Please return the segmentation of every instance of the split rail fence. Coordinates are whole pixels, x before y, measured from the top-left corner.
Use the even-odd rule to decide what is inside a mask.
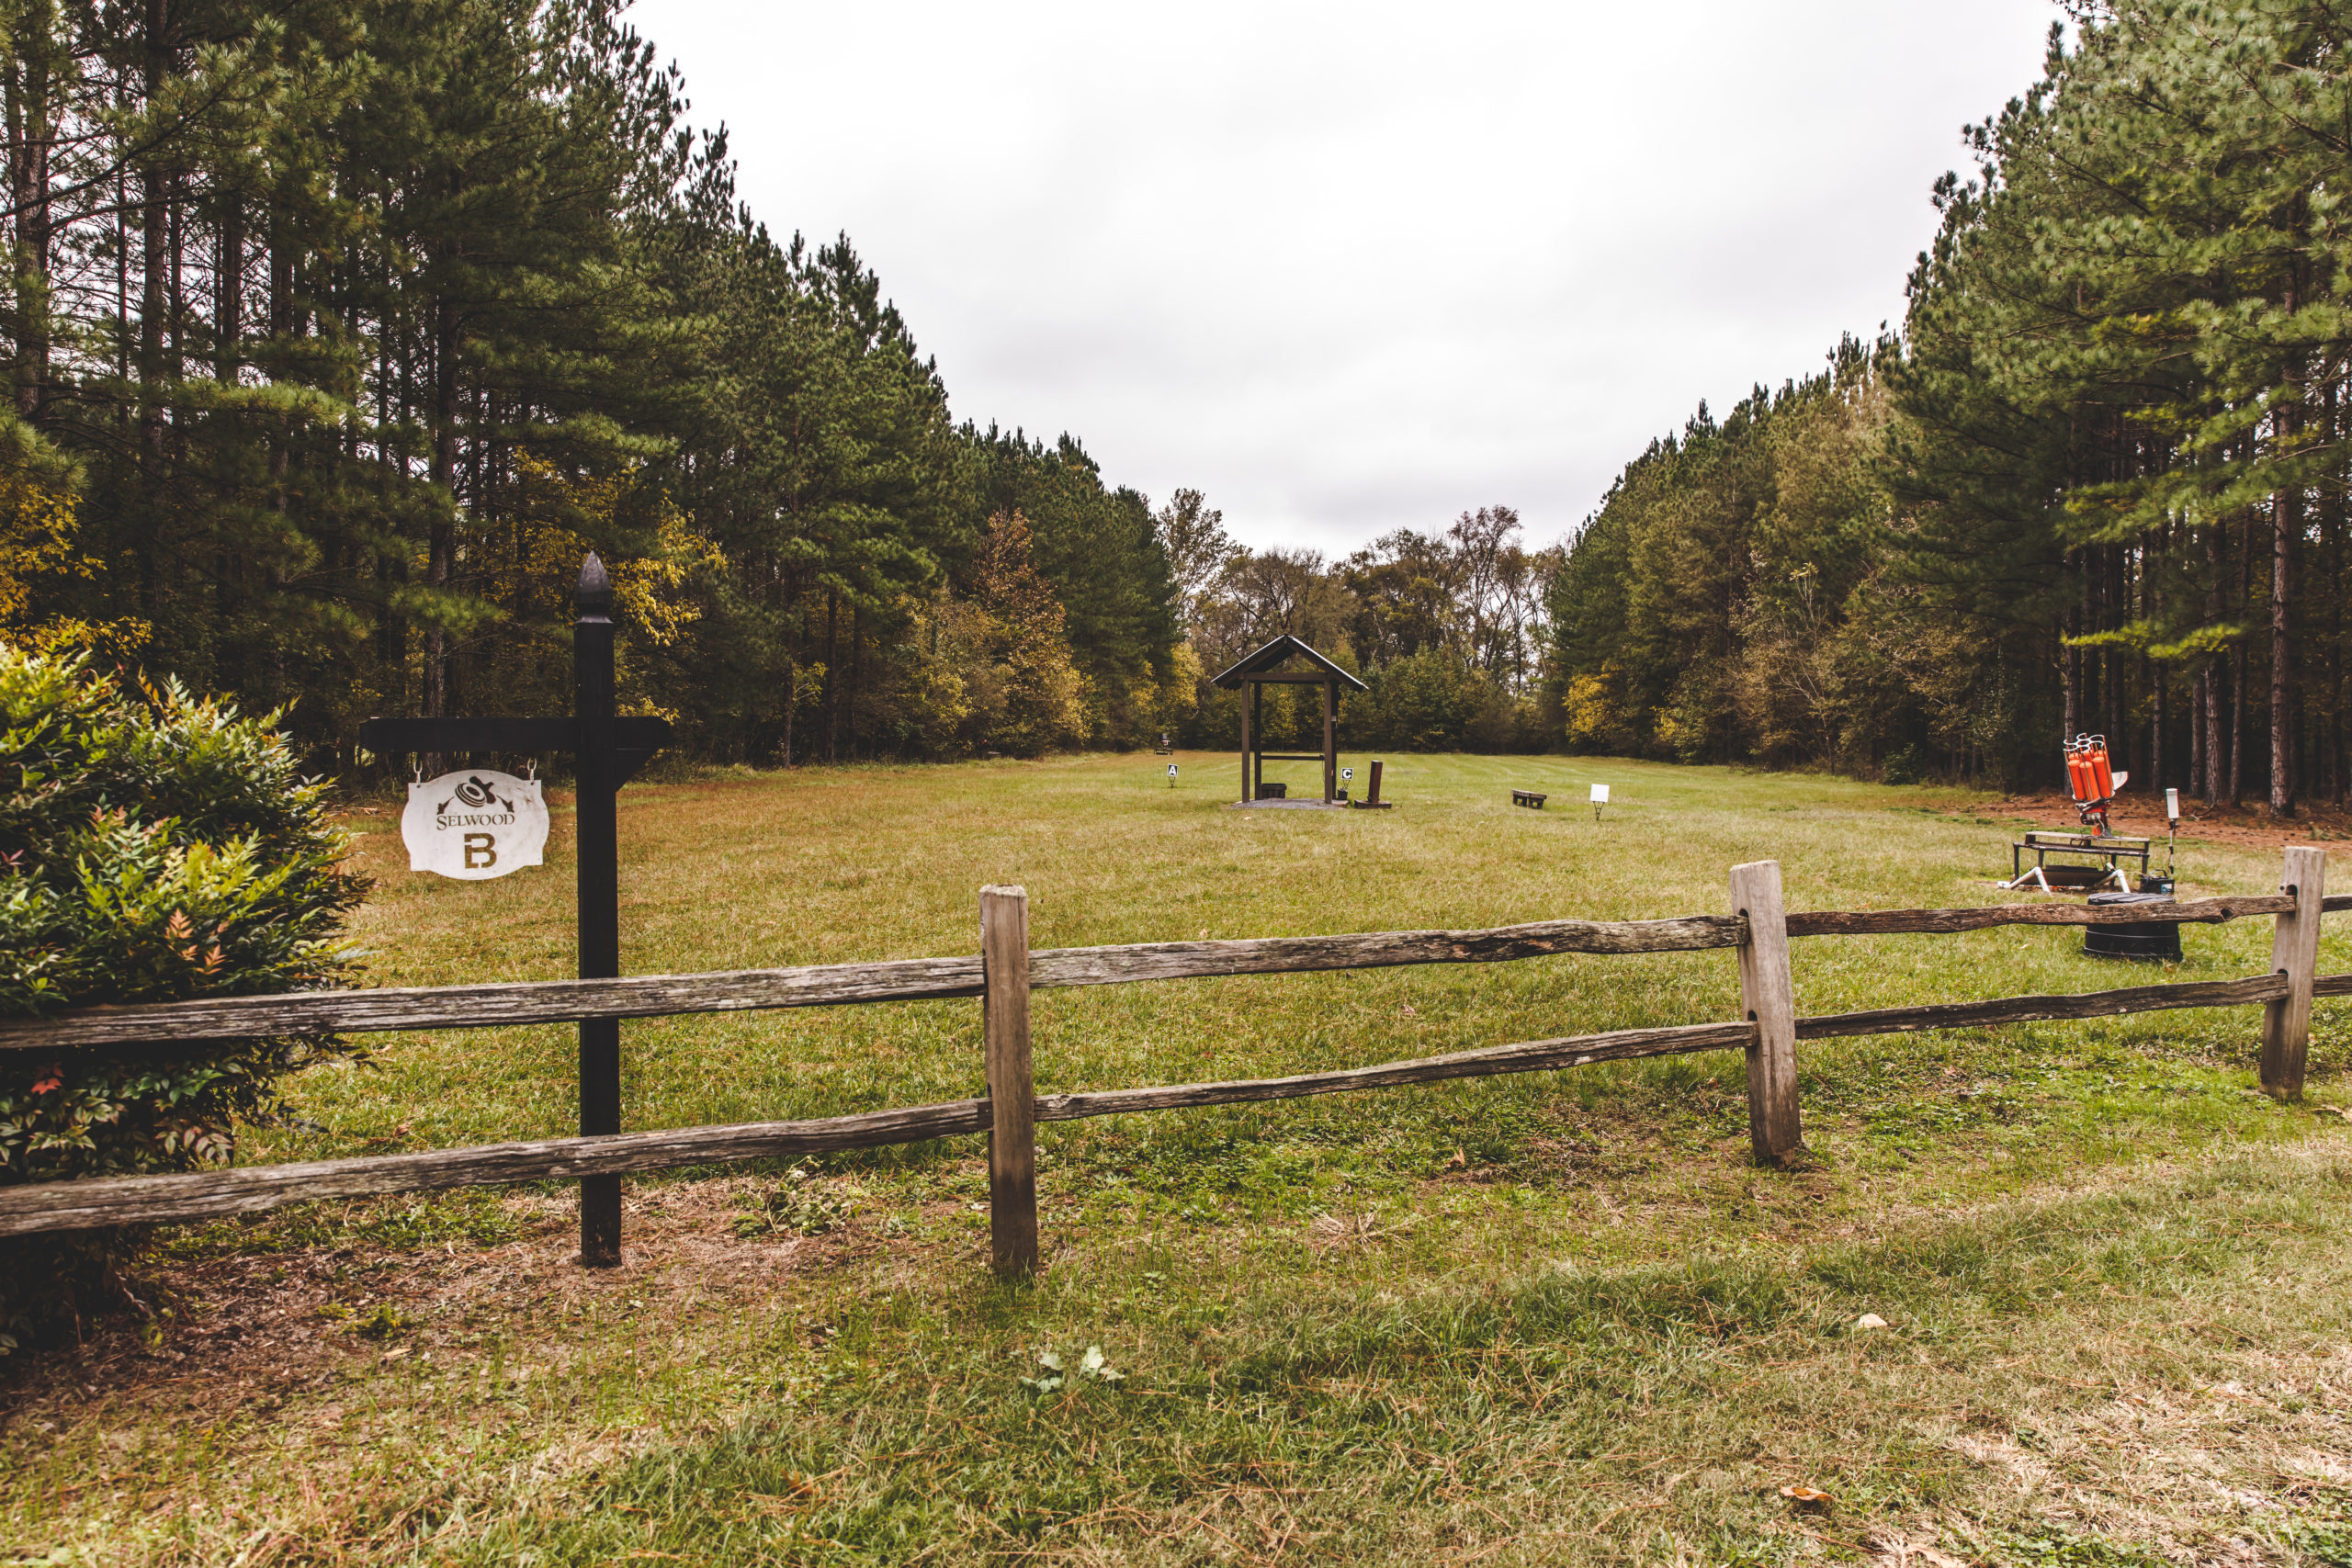
[[[1482,931],[1426,931],[1030,951],[1023,889],[982,888],[978,955],[692,975],[304,993],[83,1010],[45,1019],[0,1021],[0,1050],[141,1046],[220,1038],[498,1026],[966,997],[982,998],[986,1097],[824,1119],[631,1133],[154,1176],[90,1179],[0,1188],[0,1235],[244,1214],[296,1202],[801,1156],[976,1134],[989,1134],[992,1264],[1009,1278],[1037,1263],[1034,1131],[1035,1122],[1271,1100],[1714,1050],[1746,1052],[1751,1143],[1758,1163],[1782,1164],[1803,1148],[1794,1045],[1796,1042],[2211,1007],[2262,1006],[2261,1084],[2281,1099],[2301,1093],[2313,998],[2352,996],[2352,974],[2316,974],[2322,913],[2352,909],[2352,896],[2325,897],[2323,851],[2290,847],[2280,893],[2108,908],[2057,903],[1861,912],[1784,911],[1778,863],[1741,864],[1730,872],[1731,913],[1622,922],[1556,920]],[[1035,1095],[1028,1033],[1032,989],[1204,977],[1503,961],[1566,953],[1611,955],[1736,948],[1744,1016],[1736,1021],[1638,1029],[1504,1044],[1414,1060],[1261,1079]],[[2276,918],[2271,971],[2246,978],[2138,986],[2078,995],[2025,996],[1801,1018],[1794,1011],[1790,939],[2163,921],[2208,924],[2262,915]]]

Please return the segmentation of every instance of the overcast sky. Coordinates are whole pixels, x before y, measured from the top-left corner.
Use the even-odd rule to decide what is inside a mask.
[[[635,24],[684,66],[697,123],[730,126],[745,198],[778,234],[848,231],[943,372],[956,417],[1080,437],[1112,484],[1204,490],[1241,541],[1345,551],[1396,525],[1437,526],[1485,502],[1516,505],[1534,543],[1551,543],[1589,513],[1622,464],[1695,410],[1816,368],[1839,335],[1900,321],[1904,275],[1934,231],[1930,183],[1961,162],[1959,126],[1995,111],[2037,76],[2051,0],[1680,0],[1680,4],[1104,4],[640,0]]]

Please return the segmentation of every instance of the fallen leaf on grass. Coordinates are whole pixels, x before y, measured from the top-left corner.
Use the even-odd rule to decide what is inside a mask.
[[[1826,1512],[1835,1505],[1835,1499],[1831,1495],[1802,1484],[1788,1484],[1780,1489],[1781,1495],[1792,1501],[1801,1511]]]
[[[1035,1377],[1023,1376],[1018,1380],[1021,1386],[1035,1393],[1042,1394],[1058,1392],[1064,1385],[1064,1363],[1057,1354],[1048,1350],[1040,1352],[1036,1359],[1039,1375]]]
[[[1874,1314],[1866,1313],[1855,1319],[1854,1327],[1859,1330],[1874,1330],[1889,1327],[1887,1321]]]
[[[1021,1387],[1040,1396],[1059,1392],[1065,1387],[1067,1374],[1065,1363],[1060,1356],[1047,1349],[1037,1354],[1038,1376],[1023,1376],[1018,1381]],[[1077,1375],[1108,1387],[1115,1387],[1125,1380],[1125,1373],[1108,1365],[1100,1345],[1089,1345],[1076,1368]]]

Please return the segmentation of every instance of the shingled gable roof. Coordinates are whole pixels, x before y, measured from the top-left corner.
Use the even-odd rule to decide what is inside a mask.
[[[1367,684],[1295,637],[1285,633],[1264,645],[1214,678],[1214,684],[1224,689],[1238,689],[1247,677],[1271,672],[1295,656],[1304,658],[1347,688],[1360,692],[1368,690]]]

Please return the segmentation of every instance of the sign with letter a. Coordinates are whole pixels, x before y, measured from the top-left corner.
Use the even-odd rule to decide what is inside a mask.
[[[540,782],[491,770],[468,770],[410,784],[408,802],[401,819],[402,838],[410,852],[412,872],[430,872],[458,880],[489,880],[528,866],[540,866],[550,821]]]

